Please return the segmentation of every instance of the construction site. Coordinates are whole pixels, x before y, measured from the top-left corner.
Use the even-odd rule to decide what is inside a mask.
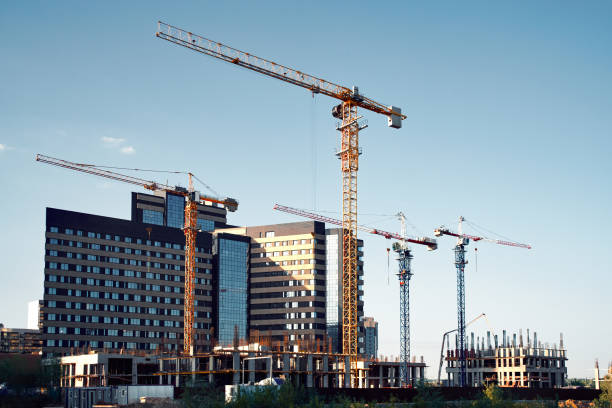
[[[412,261],[420,248],[436,252],[439,239],[454,239],[454,262],[447,267],[456,273],[456,328],[443,334],[436,386],[464,388],[492,385],[509,388],[561,388],[567,386],[567,356],[562,335],[558,344],[541,343],[535,334],[492,335],[467,337],[466,327],[486,314],[466,323],[466,256],[468,245],[486,243],[514,250],[531,250],[530,244],[464,233],[470,221],[459,215],[456,228],[441,226],[431,229],[432,236],[409,236],[407,218],[401,210],[395,214],[399,233],[358,224],[357,183],[360,155],[359,134],[369,126],[361,113],[375,113],[387,119],[387,126],[397,131],[407,117],[398,106],[384,104],[365,96],[357,86],[342,86],[234,48],[160,21],[155,36],[171,45],[304,89],[310,94],[330,97],[335,103],[331,111],[340,142],[336,154],[340,162],[340,219],[276,203],[272,209],[301,219],[291,223],[239,227],[228,222],[227,214],[238,210],[238,199],[220,196],[193,173],[185,171],[186,188],[119,172],[117,168],[37,155],[37,162],[145,189],[132,194],[131,221],[47,207],[45,239],[45,292],[41,310],[42,355],[61,359],[61,386],[66,389],[66,406],[91,407],[95,401],[116,402],[120,395],[171,397],[173,390],[206,383],[225,387],[231,398],[240,387],[277,386],[286,382],[312,389],[412,389],[427,382],[425,370],[438,362],[426,362],[411,349],[410,296]],[[400,295],[391,313],[396,313],[399,326],[399,348],[390,359],[378,354],[378,328],[375,318],[364,316],[364,244],[358,232],[393,241],[386,256],[395,260],[394,271]]]

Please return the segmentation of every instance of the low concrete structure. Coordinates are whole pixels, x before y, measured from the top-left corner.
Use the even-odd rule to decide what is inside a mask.
[[[92,353],[64,357],[60,358],[61,372],[60,386],[65,387],[102,387],[116,385],[138,385],[155,384],[159,382],[154,375],[158,367],[157,356],[90,352]]]
[[[465,351],[467,367],[467,385],[472,386],[479,386],[493,383],[503,387],[554,388],[564,387],[566,383],[567,369],[566,364],[567,358],[561,337],[560,347],[544,345],[537,341],[537,334],[534,333],[533,343],[527,333],[527,343],[523,344],[523,338],[521,332],[518,343],[516,333],[511,340],[504,330],[501,344],[498,343],[498,336],[494,336],[495,345],[492,347],[490,332],[487,332],[487,346],[485,347],[484,338],[474,341],[474,333],[471,334],[471,347]],[[458,362],[458,350],[449,350],[446,358],[447,364],[448,386],[458,386],[460,369]]]
[[[255,344],[235,348],[217,348],[214,353],[184,357],[165,357],[159,359],[159,384],[183,385],[188,381],[200,381],[227,385],[252,384],[270,376],[310,388],[350,388],[349,378],[346,374],[348,355],[311,351],[301,351],[294,345],[293,350],[273,349]],[[361,359],[353,370],[356,388],[400,387],[398,361],[377,361]],[[409,362],[414,385],[424,381],[425,362]]]

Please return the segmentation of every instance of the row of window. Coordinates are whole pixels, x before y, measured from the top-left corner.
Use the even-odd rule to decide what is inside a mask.
[[[288,287],[310,285],[325,286],[325,280],[306,279],[308,280],[292,280],[274,281],[270,281],[251,283],[251,288],[258,288],[281,287]]]
[[[107,341],[87,340],[50,339],[46,341],[46,348],[56,347],[61,348],[69,348],[88,347],[92,348],[123,349],[154,350],[155,350],[159,347],[163,347],[167,350],[178,350],[179,346],[178,344],[167,344],[161,345],[157,343],[149,342],[144,343]]]
[[[85,285],[109,287],[124,289],[129,289],[145,291],[175,293],[179,294],[184,293],[182,286],[172,286],[131,282],[106,280],[88,279],[76,277],[60,276],[60,282],[63,280],[76,285]],[[96,298],[101,298],[105,292],[82,290],[74,290],[72,296],[82,296]],[[47,294],[60,294],[55,290],[54,293],[48,291]],[[210,290],[206,290],[204,295],[209,296]],[[56,289],[53,287],[48,287],[47,290]],[[56,280],[56,275],[48,275],[49,277],[53,276]]]
[[[252,243],[252,248],[274,247],[283,246],[298,245],[302,245],[311,244],[313,240],[311,239],[302,239],[300,240],[292,240],[278,241],[263,243]],[[315,238],[315,244],[319,243],[323,243],[325,242],[318,242]]]
[[[48,300],[46,302],[47,307],[52,308],[57,308],[81,310],[88,310],[103,311],[119,313],[144,314],[174,316],[182,316],[182,309],[171,309],[151,307],[132,306],[109,304],[89,303],[62,301]],[[210,312],[195,311],[195,317],[205,317],[210,318]],[[182,303],[180,299],[165,298],[168,304],[175,304],[179,305]]]
[[[257,293],[253,293],[250,295],[251,299],[279,298],[305,297],[310,296],[325,296],[325,291],[321,291],[313,290],[312,291],[306,290],[301,291],[295,291],[279,292]]]
[[[282,251],[264,252],[256,253],[254,257],[272,257],[289,256],[306,255],[314,253],[312,249],[302,249],[300,250],[288,250]],[[321,251],[324,255],[324,251],[320,250],[316,250],[318,254]]]
[[[270,271],[259,272],[255,270],[251,272],[255,275],[252,277],[272,277],[284,276],[307,275],[327,275],[325,270],[312,269],[290,270],[286,270],[282,270]]]
[[[250,306],[251,310],[269,309],[290,308],[314,307],[318,307],[325,308],[325,302],[319,301],[309,301],[307,302],[289,302],[273,303],[253,304]]]
[[[134,318],[112,316],[87,315],[56,313],[49,313],[45,314],[45,321],[77,322],[82,323],[93,323],[119,325],[143,326],[183,328],[183,321],[178,321],[154,319]],[[204,322],[194,322],[194,328],[200,329],[209,328],[210,323]],[[45,326],[49,326],[47,323]]]
[[[134,300],[135,297],[142,298],[146,298],[149,296],[133,295],[126,293],[111,292],[91,291],[76,289],[67,289],[63,288],[47,287],[44,293],[51,295],[76,297],[80,297],[100,299],[127,300]],[[158,285],[151,285],[147,284],[140,287],[131,287],[131,284],[140,285],[132,282],[127,282],[128,285],[123,288],[152,291],[158,292],[162,291],[162,286]],[[163,286],[163,292],[181,294],[183,293],[183,288],[177,287]],[[210,290],[194,289],[195,295],[202,296],[212,296],[212,291]],[[204,306],[200,303],[206,303],[206,301],[200,300],[194,300],[194,302],[200,302],[198,305]],[[158,299],[162,299],[161,297],[157,297]]]
[[[306,312],[290,313],[268,314],[263,314],[251,315],[250,320],[264,320],[287,319],[296,319],[319,318],[325,318],[325,313],[319,312],[313,311],[315,312]]]
[[[327,326],[323,323],[291,323],[287,324],[260,325],[256,327],[260,332],[276,330],[325,330]]]
[[[78,264],[51,262],[46,262],[46,268],[53,270],[61,270],[81,272],[102,273],[108,275],[112,274],[118,276],[113,268],[94,267],[85,265]],[[168,264],[156,262],[145,262],[138,260],[128,260],[126,258],[124,264],[137,267],[145,267],[154,269],[171,270],[179,272],[184,270],[184,266],[177,264]],[[87,255],[85,259],[91,261],[105,262],[117,264],[120,264],[120,258],[104,257],[99,257],[95,255]],[[211,274],[210,269],[196,267],[194,272],[201,273],[206,273]],[[120,269],[116,268],[117,272]]]
[[[162,338],[175,339],[180,337],[178,333],[165,331],[152,331],[136,330],[95,328],[61,327],[50,326],[45,328],[45,332],[48,334],[66,334],[90,336],[100,337],[105,336],[131,337],[150,338]]]
[[[272,261],[260,262],[253,262],[251,265],[252,268],[270,267],[277,266],[304,265],[310,264],[313,265],[324,265],[326,264],[325,260],[317,259],[300,259],[298,260]]]
[[[103,245],[92,243],[85,243],[77,242],[77,244],[83,244],[83,246],[78,246],[75,248],[82,248],[100,251],[119,253],[123,253],[131,255],[136,255],[159,258],[183,261],[185,259],[184,255],[155,251],[148,251],[139,249],[125,248]],[[80,259],[86,259],[86,254],[79,252],[72,252],[53,250],[47,250],[47,256]],[[206,258],[196,258],[196,262],[208,263],[211,261]],[[54,238],[50,238],[49,241],[54,240]]]
[[[87,236],[88,238],[103,239],[110,241],[130,243],[131,244],[144,245],[154,247],[180,250],[184,250],[184,244],[147,240],[143,240],[139,238],[123,237],[116,235],[112,236],[109,234],[105,234],[89,232],[85,233],[83,231],[77,230],[77,236]],[[87,247],[85,242],[51,238],[55,240],[53,244],[74,247]],[[211,253],[211,248],[196,247],[196,252],[205,253]],[[73,229],[66,229],[61,232],[70,235],[74,235]],[[59,232],[58,227],[50,227],[48,232]]]

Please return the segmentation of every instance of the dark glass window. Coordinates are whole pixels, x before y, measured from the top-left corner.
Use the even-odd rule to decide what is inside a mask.
[[[231,344],[234,336],[234,327],[238,326],[238,337],[245,340],[247,333],[247,261],[248,243],[223,239],[219,239],[219,300],[218,305],[219,309],[218,314],[218,340],[220,344]]]
[[[177,228],[182,228],[184,223],[184,204],[185,202],[184,197],[170,194],[167,194],[166,200],[167,212],[167,226]]]
[[[202,219],[197,219],[197,225],[200,230],[205,231],[214,231],[215,228],[214,221],[210,220]]]
[[[151,210],[143,209],[143,223],[145,223],[157,225],[163,225],[163,213],[156,211]]]

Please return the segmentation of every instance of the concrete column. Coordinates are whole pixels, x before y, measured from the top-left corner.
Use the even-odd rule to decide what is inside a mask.
[[[306,369],[307,373],[306,387],[311,388],[313,387],[313,355],[308,353],[307,358],[307,365]]]
[[[256,361],[254,360],[248,360],[248,371],[249,369],[248,376],[248,381],[254,383],[255,381],[255,365]],[[253,353],[249,353],[249,357],[251,357],[255,355]]]
[[[132,385],[137,385],[138,381],[137,380],[137,369],[136,358],[132,358],[131,360],[132,370]]]
[[[379,365],[379,386],[377,387],[382,388],[384,386],[383,383],[383,369],[382,365]]]
[[[208,367],[209,373],[208,380],[210,384],[213,384],[214,382],[214,376],[213,372],[215,369],[215,361],[214,356],[209,356],[209,360]]]
[[[233,385],[238,385],[240,382],[240,354],[237,350],[232,353],[233,358],[232,365],[233,371],[234,369],[233,378]]]
[[[190,361],[191,363],[191,369],[192,373],[191,376],[192,384],[195,384],[196,376],[195,372],[197,369],[197,364],[196,359],[195,357],[191,357]]]
[[[351,369],[350,364],[350,360],[349,356],[345,356],[344,377],[344,388],[351,388],[351,383],[350,379],[351,375],[350,370]]]
[[[329,356],[325,355],[322,360],[322,367],[325,372],[323,376],[323,388],[328,388],[329,386],[329,376],[326,371],[329,371],[329,364],[328,357]]]
[[[180,386],[180,378],[178,374],[176,374],[175,377],[175,386],[178,387]],[[180,365],[180,360],[178,357],[176,360],[176,371],[179,372],[181,368]]]
[[[287,381],[289,381],[290,377],[290,355],[288,354],[283,354],[283,373],[285,374],[286,380]]]
[[[272,373],[272,377],[274,376],[273,369],[274,369],[273,364],[273,358],[269,359],[265,359],[266,377],[268,377],[268,373]]]

